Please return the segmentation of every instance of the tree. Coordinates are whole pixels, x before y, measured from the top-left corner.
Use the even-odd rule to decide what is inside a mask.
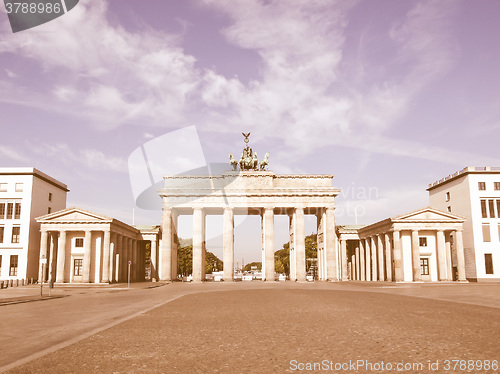
[[[275,252],[275,271],[278,273],[290,274],[290,243],[288,242],[283,244],[283,248]],[[317,234],[312,234],[305,237],[305,252],[306,258],[317,258]]]
[[[185,239],[179,238],[179,243],[184,244],[184,246],[180,245],[179,246],[177,254],[177,270],[179,275],[186,276],[192,274],[192,253],[193,255],[192,239]],[[212,253],[206,250],[205,259],[205,274],[211,274],[214,270],[216,271],[223,270],[223,262],[216,256]]]
[[[246,264],[243,269],[243,271],[251,271],[252,269],[252,267],[257,267],[257,270],[262,270],[262,263],[260,262],[251,262],[253,263]]]

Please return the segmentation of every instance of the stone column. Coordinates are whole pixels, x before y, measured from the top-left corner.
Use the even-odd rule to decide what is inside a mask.
[[[110,248],[111,235],[110,230],[105,230],[104,233],[103,251],[103,255],[102,282],[105,283],[109,283],[110,278],[109,280]]]
[[[386,275],[386,280],[391,282],[393,280],[392,277],[392,265],[391,246],[391,242],[388,233],[385,233],[384,236],[385,241],[385,245]]]
[[[371,246],[371,250],[372,270],[372,281],[376,281],[377,279],[377,273],[378,269],[377,262],[377,249],[374,237],[370,237],[368,240],[370,241]]]
[[[47,230],[43,229],[41,231],[40,252],[40,259],[47,259],[47,244],[48,234]],[[40,260],[39,280],[45,280],[45,275],[43,271],[44,266]],[[46,264],[45,267],[46,269]]]
[[[383,246],[382,237],[380,233],[378,236],[377,234],[377,240],[378,260],[378,277],[379,281],[383,281],[385,280],[384,271],[385,273],[384,262],[384,250]]]
[[[90,278],[91,256],[91,233],[90,229],[85,231],[84,246],[83,267],[83,277],[82,279],[83,283],[88,283],[90,282]]]
[[[296,277],[297,281],[306,281],[306,264],[305,241],[304,212],[304,209],[300,207],[295,209],[295,231],[294,236],[295,240],[296,272]]]
[[[131,277],[132,281],[136,282],[140,279],[138,279],[139,271],[139,267],[137,241],[136,239],[132,239],[132,272]]]
[[[411,238],[412,238],[412,259],[413,281],[417,282],[422,280],[421,273],[420,254],[419,237],[419,232],[416,230],[412,230]]]
[[[204,212],[202,208],[195,208],[193,214],[193,264],[192,266],[193,272],[192,276],[193,282],[199,282],[204,281],[204,272],[205,264],[203,261],[203,255],[204,229],[205,219]]]
[[[161,227],[162,231],[161,236],[160,259],[161,262],[159,270],[159,277],[161,281],[171,281],[171,268],[172,246],[172,210],[166,204],[166,198],[164,198],[163,210]],[[194,238],[195,230],[198,229],[195,222],[195,226],[193,226],[193,261],[194,259]]]
[[[290,215],[289,216],[289,235],[290,239],[289,243],[290,257],[289,256],[290,262],[290,279],[291,281],[295,281],[297,280],[296,273],[296,267],[295,244],[295,211]]]
[[[403,272],[402,255],[401,234],[400,230],[393,230],[393,244],[394,262],[395,282],[404,282]]]
[[[447,281],[446,263],[445,242],[445,235],[443,230],[437,230],[436,234],[437,248],[437,252],[438,274],[438,279],[441,281]]]
[[[157,277],[157,243],[156,238],[150,241],[151,249],[151,281],[156,282],[158,278]]]
[[[50,252],[48,266],[48,282],[50,283],[52,280],[54,276],[53,272],[54,270],[54,262],[55,242],[55,232],[49,233],[50,237]]]
[[[171,279],[173,280],[177,279],[178,256],[178,241],[177,230],[178,214],[177,210],[173,209],[172,212],[172,241],[171,264]]]
[[[355,250],[355,280],[360,280],[360,250],[359,245],[358,245]]]
[[[56,282],[61,283],[65,283],[65,275],[66,253],[66,230],[61,230],[58,242],[57,261],[57,269]]]
[[[365,250],[364,241],[365,240],[361,239],[359,241],[359,249],[360,257],[359,255],[360,269],[360,275],[359,280],[364,281],[366,280],[366,275],[365,260],[366,256],[365,255]]]
[[[449,281],[453,281],[453,271],[452,260],[451,239],[451,232],[447,232],[449,233],[445,233],[445,246],[446,258],[447,278],[445,278]]]
[[[346,240],[342,240],[340,241],[341,247],[341,252],[342,268],[342,272],[341,277],[342,281],[346,281],[348,280],[347,273],[347,245]]]
[[[224,209],[223,224],[223,258],[224,280],[227,281],[232,281],[234,277],[234,213],[232,208],[227,207]]]
[[[263,279],[267,281],[274,281],[275,266],[274,259],[274,212],[273,208],[265,208],[264,213],[263,219],[264,239],[264,249],[265,263],[263,263]],[[299,277],[300,271],[299,265],[300,263],[298,258],[297,261],[297,277]],[[305,253],[304,255],[304,274],[305,272]],[[296,246],[297,244],[297,237],[296,239]],[[297,258],[299,255],[297,251]]]
[[[455,242],[457,253],[457,265],[458,277],[458,281],[466,282],[467,281],[466,277],[465,266],[464,249],[463,244],[463,231],[461,230],[456,230],[455,233]]]
[[[114,276],[114,268],[115,264],[114,261],[116,252],[117,242],[117,234],[112,234],[110,242],[109,259],[109,265],[108,269],[109,283],[111,283],[115,281]]]
[[[337,238],[335,230],[335,225],[334,208],[326,208],[325,217],[325,221],[323,226],[324,240],[324,247],[326,259],[326,272],[327,280],[332,281],[338,281],[337,268],[338,267],[337,260]]]
[[[365,243],[366,263],[366,281],[371,281],[372,279],[372,274],[371,270],[372,270],[371,250],[371,241],[370,237],[369,237],[365,239]]]
[[[115,256],[113,260],[114,262],[114,278],[115,282],[119,282],[122,281],[122,268],[121,264],[123,243],[123,236],[117,234],[116,241],[116,243]]]

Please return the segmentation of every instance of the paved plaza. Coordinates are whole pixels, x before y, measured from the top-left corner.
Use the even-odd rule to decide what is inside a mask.
[[[1,306],[0,372],[22,373],[266,373],[319,372],[361,373],[368,372],[419,372],[460,373],[459,367],[446,369],[446,360],[500,360],[500,284],[397,284],[381,282],[360,283],[227,282],[198,284],[178,283],[164,285],[147,283],[134,284],[130,290],[123,285],[98,288],[55,288],[52,295],[65,297],[25,303],[28,298],[36,298],[40,289],[24,287],[1,290],[0,301],[24,301]],[[381,363],[394,365],[392,370],[380,370]],[[412,365],[412,370],[396,370],[398,365]],[[437,363],[439,370],[429,370],[428,365]],[[471,372],[498,372],[491,369]],[[335,365],[342,365],[341,370],[335,370]]]

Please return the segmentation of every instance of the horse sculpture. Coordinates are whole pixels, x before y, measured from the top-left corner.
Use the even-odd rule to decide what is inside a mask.
[[[269,161],[269,153],[268,151],[265,155],[265,157],[260,163],[260,170],[262,171],[266,170],[267,165],[268,167]]]
[[[237,169],[238,163],[234,158],[231,152],[230,154],[229,152],[230,162],[231,167],[232,165],[233,171],[236,171]]]

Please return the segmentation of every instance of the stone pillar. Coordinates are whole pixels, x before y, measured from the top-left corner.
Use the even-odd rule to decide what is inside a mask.
[[[378,280],[380,281],[384,281],[385,279],[384,256],[384,251],[381,233],[380,235],[377,235],[377,240],[378,260]]]
[[[40,252],[40,259],[47,259],[47,248],[48,232],[44,229],[41,230]],[[39,281],[44,280],[45,280],[45,275],[43,271],[44,266],[40,260]],[[45,267],[46,269],[46,264]]]
[[[91,256],[91,233],[90,229],[85,231],[84,246],[83,267],[83,275],[82,282],[84,283],[88,283],[90,282],[90,278]]]
[[[365,244],[366,262],[366,281],[370,281],[372,280],[371,271],[372,267],[371,254],[371,240],[368,236],[368,238],[364,240]]]
[[[151,281],[156,282],[158,278],[157,271],[157,243],[156,238],[150,241],[151,251]]]
[[[291,281],[295,281],[297,280],[296,273],[296,267],[295,244],[295,210],[289,217],[289,235],[290,239],[289,243],[290,257],[289,255],[290,263],[290,279]]]
[[[377,249],[374,237],[370,237],[368,240],[370,241],[371,249],[372,270],[372,281],[376,281],[377,279],[377,273],[378,269],[377,262]]]
[[[393,248],[394,262],[395,282],[403,282],[404,280],[403,274],[402,253],[401,234],[400,230],[393,230]]]
[[[54,277],[54,269],[55,241],[55,233],[53,232],[49,234],[50,236],[50,252],[48,264],[48,281],[51,282]]]
[[[413,281],[417,282],[422,280],[421,273],[420,254],[419,237],[419,232],[416,230],[412,230],[411,238],[412,238],[412,259]]]
[[[61,283],[65,283],[65,275],[66,253],[66,230],[61,230],[58,242],[57,261],[57,269],[56,282]]]
[[[447,279],[446,263],[445,242],[445,235],[443,230],[437,230],[436,234],[437,248],[437,252],[438,274],[438,279],[441,281],[446,281]]]
[[[138,254],[137,241],[136,239],[132,239],[132,272],[131,277],[132,281],[137,282],[139,279],[139,258]]]
[[[263,279],[267,281],[274,281],[275,266],[274,259],[274,212],[273,208],[265,208],[264,213],[263,219],[264,239],[264,249],[265,263],[263,263]],[[298,258],[297,261],[297,277],[299,277],[300,271],[299,265],[300,263]],[[305,272],[305,253],[304,255],[304,274]],[[298,251],[296,256],[299,257]],[[296,239],[296,246],[297,244],[297,237]]]
[[[455,233],[455,244],[457,252],[457,265],[458,277],[458,281],[466,282],[467,281],[466,277],[465,266],[464,249],[463,244],[463,231],[461,230],[456,230]]]
[[[172,246],[172,210],[166,204],[166,198],[164,198],[163,212],[162,217],[161,230],[162,228],[161,239],[160,258],[161,264],[159,270],[159,274],[160,280],[165,281],[171,281],[171,268]],[[193,261],[194,259],[194,233],[197,228],[196,225],[193,228]]]
[[[391,247],[391,243],[389,235],[387,233],[385,234],[384,235],[385,242],[385,246],[386,276],[386,280],[391,282],[393,280],[392,277],[392,264]]]
[[[451,239],[451,232],[447,232],[449,233],[445,233],[445,244],[446,260],[447,274],[447,278],[445,278],[449,281],[453,281],[453,271],[452,260]]]
[[[105,283],[109,283],[110,278],[109,280],[110,249],[111,235],[110,230],[105,230],[104,233],[103,251],[103,255],[102,282]]]
[[[177,231],[178,213],[174,208],[172,211],[172,239],[171,262],[171,279],[173,280],[177,279],[178,254],[178,240]]]
[[[122,280],[121,275],[121,268],[122,270],[121,263],[122,254],[123,240],[123,236],[121,235],[117,235],[117,244],[115,252],[116,252],[114,260],[114,278],[115,282],[119,282]]]
[[[227,207],[224,209],[223,224],[223,258],[224,280],[227,281],[232,281],[234,277],[234,213],[232,208]]]
[[[364,241],[365,240],[361,239],[359,241],[359,249],[360,257],[359,255],[360,269],[360,275],[359,280],[364,281],[366,280],[366,275],[365,260],[366,256],[365,255],[365,250]]]
[[[109,282],[111,283],[115,281],[114,278],[114,273],[115,265],[114,261],[116,252],[117,242],[117,234],[112,234],[111,241],[110,239],[109,262],[108,272],[109,276]]]
[[[337,268],[338,267],[337,260],[337,238],[335,230],[335,225],[334,208],[326,208],[325,215],[325,221],[323,226],[324,240],[324,247],[326,259],[326,273],[327,280],[332,281],[338,281]]]
[[[193,272],[192,276],[193,282],[199,282],[204,281],[204,274],[205,264],[203,261],[203,257],[204,229],[205,219],[204,212],[202,208],[195,208],[193,214],[193,264],[192,266]]]
[[[347,267],[347,245],[346,240],[342,240],[340,241],[341,247],[341,252],[342,268],[342,272],[341,277],[342,281],[346,281],[348,280]]]
[[[355,280],[360,280],[360,250],[359,245],[358,245],[355,250]]]

